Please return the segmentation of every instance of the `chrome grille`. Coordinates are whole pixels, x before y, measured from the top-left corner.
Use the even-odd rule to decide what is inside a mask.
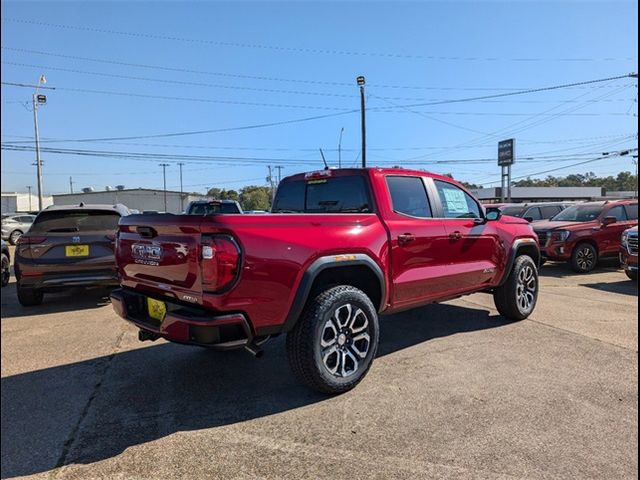
[[[637,256],[638,254],[638,237],[636,236],[629,236],[628,239],[628,250],[631,255]]]

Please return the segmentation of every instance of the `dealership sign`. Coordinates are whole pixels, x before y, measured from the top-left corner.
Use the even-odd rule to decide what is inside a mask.
[[[512,165],[515,161],[515,139],[509,139],[498,142],[498,166],[505,166]]]

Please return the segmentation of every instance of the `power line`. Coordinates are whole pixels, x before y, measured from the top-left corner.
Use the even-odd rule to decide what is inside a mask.
[[[401,59],[411,59],[449,61],[482,61],[495,62],[499,61],[530,62],[555,61],[560,62],[581,62],[634,60],[630,57],[617,58],[611,57],[596,58],[590,57],[561,57],[557,58],[523,57],[506,58],[492,57],[462,56],[443,56],[374,52],[295,47],[263,44],[219,41],[213,40],[181,37],[139,32],[132,32],[75,25],[61,24],[5,17],[1,20],[8,22],[33,25],[44,27],[91,32],[157,40],[162,40],[240,48],[245,48],[309,54],[319,54],[349,56],[368,56]]]
[[[131,75],[116,74],[104,72],[89,71],[72,68],[67,68],[8,61],[3,61],[2,64],[31,68],[42,70],[49,70],[80,74],[149,82],[154,82],[166,84],[171,84],[236,90],[301,95],[334,97],[341,98],[352,98],[353,94],[343,94],[327,92],[315,92],[307,90],[290,90],[230,85],[215,84],[203,82],[184,81]],[[385,97],[377,96],[377,98],[384,100],[419,101],[427,101],[436,104],[443,99],[435,99],[408,97]],[[555,103],[555,101],[549,100],[510,100],[509,103]],[[488,103],[500,103],[503,101],[497,100],[478,100],[479,102]],[[612,99],[611,102],[615,101],[628,102],[628,99]],[[470,88],[466,90],[479,90],[474,88]],[[495,89],[479,89],[482,90],[497,90]],[[330,83],[339,83],[337,82],[327,82]],[[403,108],[399,105],[394,106]]]
[[[212,99],[197,97],[182,97],[159,95],[140,94],[131,92],[113,91],[63,87],[58,86],[54,89],[62,91],[109,95],[131,97],[154,99],[178,101],[186,101],[204,103],[212,103],[251,106],[270,107],[298,109],[330,110],[335,111],[348,112],[344,108],[320,106],[269,103],[249,102],[230,100]],[[1,84],[15,86],[15,83],[3,82]]]

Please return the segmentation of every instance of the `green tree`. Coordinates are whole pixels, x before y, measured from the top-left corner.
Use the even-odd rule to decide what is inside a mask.
[[[241,189],[239,199],[241,205],[244,210],[270,210],[271,204],[271,192],[269,187],[259,186],[248,186]]]

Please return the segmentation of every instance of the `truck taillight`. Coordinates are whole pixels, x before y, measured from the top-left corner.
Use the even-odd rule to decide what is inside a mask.
[[[230,286],[236,280],[240,266],[240,250],[236,242],[231,236],[225,235],[203,236],[201,250],[202,263],[201,261],[203,291],[207,291],[218,292]]]

